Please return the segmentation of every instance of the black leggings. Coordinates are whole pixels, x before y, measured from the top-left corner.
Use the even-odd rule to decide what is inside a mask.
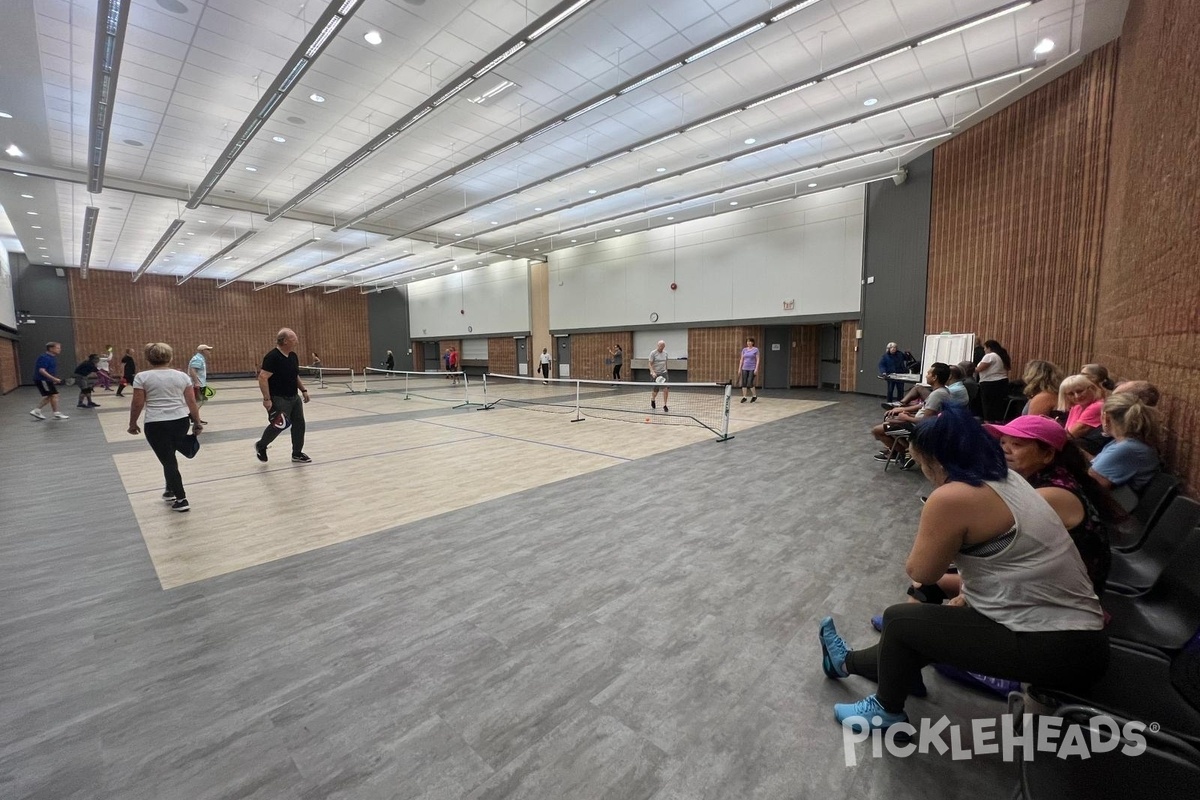
[[[851,652],[845,663],[849,672],[878,682],[877,698],[885,709],[894,714],[902,710],[910,688],[917,683],[922,668],[931,663],[943,663],[991,676],[1034,683],[1051,689],[1080,690],[1102,676],[1107,667],[1109,655],[1108,636],[1103,630],[1015,632],[968,607],[907,603],[892,606],[885,610],[882,637],[877,645]]]
[[[163,467],[165,482],[165,490],[173,494],[176,499],[185,499],[186,495],[177,461],[177,447],[188,432],[190,420],[187,416],[178,419],[158,422],[148,422],[144,424],[144,434],[153,451]]]
[[[979,383],[979,394],[984,422],[1002,422],[1007,408],[1009,384],[1009,380],[994,380]]]
[[[613,380],[620,380],[621,376],[622,364],[614,364],[613,369],[612,376]]]

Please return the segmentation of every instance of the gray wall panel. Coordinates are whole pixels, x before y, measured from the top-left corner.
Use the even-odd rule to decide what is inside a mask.
[[[876,377],[876,365],[889,341],[896,341],[902,349],[912,350],[919,358],[923,341],[927,285],[933,156],[931,152],[909,163],[907,181],[898,187],[888,180],[869,184],[866,199],[862,313],[860,324],[863,334],[859,344],[859,359],[856,392],[885,395],[887,385]]]
[[[411,347],[409,332],[409,315],[407,287],[399,287],[368,296],[368,322],[371,361],[369,366],[379,367],[385,359],[387,350],[393,350],[397,370],[413,370],[412,358],[408,351]]]
[[[58,374],[60,378],[69,377],[79,360],[75,351],[75,339],[67,279],[57,276],[53,266],[30,264],[24,254],[12,253],[10,257],[14,281],[14,298],[18,316],[24,312],[36,323],[19,325],[20,338],[19,349],[20,379],[23,384],[32,384],[34,365],[47,341],[60,341],[63,347],[58,359]]]

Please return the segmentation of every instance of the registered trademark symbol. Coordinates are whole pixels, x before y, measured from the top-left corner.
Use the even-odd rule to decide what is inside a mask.
[[[1161,728],[1161,724],[1154,722],[1149,725],[1149,730],[1154,733],[1158,733]]]

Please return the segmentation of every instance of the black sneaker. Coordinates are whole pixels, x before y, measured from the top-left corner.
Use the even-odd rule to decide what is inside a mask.
[[[909,470],[916,465],[915,459],[910,456],[906,455],[899,461],[899,468],[902,470]]]
[[[663,409],[664,413],[669,413],[669,409],[664,403],[664,405]]]
[[[753,396],[750,398],[750,402],[752,403],[756,402],[757,398],[757,396]]]
[[[171,503],[175,502],[175,495],[170,491],[165,491],[162,495],[162,499],[164,502]]]
[[[257,459],[261,462],[267,462],[268,458],[266,450],[261,444],[256,442],[254,447],[255,449]]]
[[[651,405],[652,409],[656,409],[657,408],[655,399],[654,401],[653,399],[651,402]]]
[[[745,403],[748,402],[748,398],[744,397],[740,400],[741,403]]]
[[[301,463],[309,463],[313,460],[308,456],[302,452],[300,453],[294,453],[291,457],[292,462]]]
[[[188,512],[190,509],[189,503],[187,499],[178,499],[173,502],[170,509],[177,512]]]
[[[889,451],[882,451],[877,453],[873,455],[874,460],[882,462],[890,461],[891,456]]]

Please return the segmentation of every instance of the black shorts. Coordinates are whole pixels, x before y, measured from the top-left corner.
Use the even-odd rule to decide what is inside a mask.
[[[36,380],[35,384],[41,396],[45,397],[59,394],[58,393],[57,384],[44,380]]]

